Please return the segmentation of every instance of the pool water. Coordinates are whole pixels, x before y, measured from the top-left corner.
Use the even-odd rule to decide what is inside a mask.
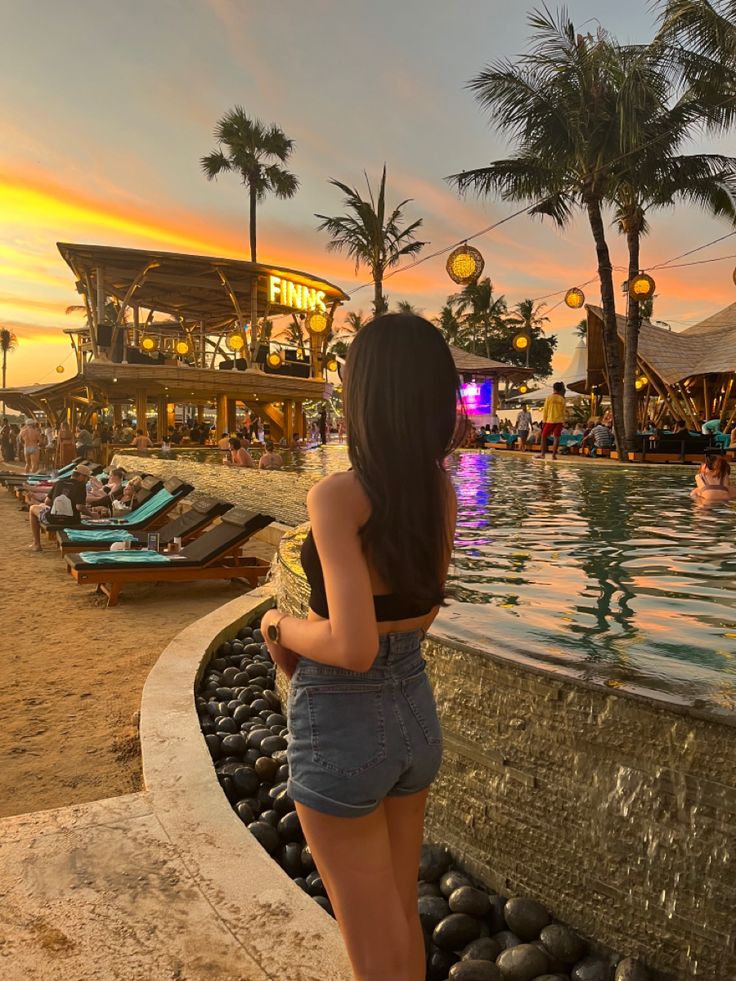
[[[606,463],[555,463],[497,455],[459,454],[451,468],[458,496],[458,527],[451,581],[457,604],[452,619],[467,620],[498,651],[574,668],[613,686],[638,687],[717,705],[728,710],[736,709],[736,502],[705,509],[691,500],[694,467],[635,467]]]
[[[326,450],[318,446],[294,450],[277,448],[277,452],[281,455],[284,462],[284,470],[317,476],[323,476],[337,469],[345,469],[350,465],[347,461],[347,452],[345,446],[335,445]],[[182,449],[174,447],[168,452],[164,452],[159,449],[149,451],[144,455],[160,459],[188,461],[199,463],[210,463],[221,466],[225,451],[212,447],[190,448]],[[262,447],[245,446],[256,465],[264,451]]]

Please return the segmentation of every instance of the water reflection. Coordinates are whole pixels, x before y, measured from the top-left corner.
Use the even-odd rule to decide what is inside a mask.
[[[521,656],[529,654],[550,664],[573,664],[615,686],[630,683],[711,701],[727,708],[736,708],[736,507],[697,509],[689,496],[693,475],[680,469],[540,464],[534,461],[495,456],[460,455],[452,466],[459,508],[455,561],[451,574],[454,594],[461,603],[455,613],[468,615],[497,650]]]

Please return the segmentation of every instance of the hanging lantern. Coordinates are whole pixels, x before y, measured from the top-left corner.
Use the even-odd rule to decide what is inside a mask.
[[[273,351],[268,354],[266,360],[268,366],[275,369],[280,367],[282,365],[283,361],[281,354],[277,351]]]
[[[530,342],[530,338],[528,332],[520,332],[513,337],[513,347],[518,351],[522,352],[528,349]]]
[[[474,247],[465,244],[451,251],[448,257],[446,265],[446,270],[450,278],[456,283],[462,285],[467,285],[478,280],[484,269],[484,260],[481,253]]]
[[[60,364],[61,365],[57,365],[55,370],[58,374],[62,374],[65,370],[64,366]]]
[[[644,273],[639,273],[628,282],[628,292],[631,298],[638,301],[646,300],[654,296],[656,285],[654,280],[648,275]]]
[[[233,332],[226,337],[226,345],[232,352],[239,352],[245,347],[245,340],[242,334],[238,332]]]
[[[325,332],[328,326],[328,318],[324,313],[317,311],[313,311],[307,318],[306,324],[308,329],[311,333],[319,335]]]
[[[326,360],[325,364],[325,368],[329,371],[336,372],[338,369],[338,362],[336,357],[332,356]]]
[[[149,334],[145,334],[140,338],[139,346],[141,350],[147,353],[152,353],[156,351],[159,345],[158,338]]]
[[[576,287],[568,290],[565,295],[564,301],[567,306],[572,309],[581,309],[585,302],[585,295],[582,289]]]
[[[648,378],[645,376],[639,376],[635,382],[635,389],[639,390],[643,389],[648,383]]]
[[[181,356],[185,356],[191,353],[191,346],[188,340],[183,338],[179,338],[174,345],[176,354]]]
[[[526,384],[522,383],[519,387],[519,393],[523,395],[527,393],[528,391],[528,387]]]

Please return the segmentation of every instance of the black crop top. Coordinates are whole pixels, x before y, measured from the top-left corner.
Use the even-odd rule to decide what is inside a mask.
[[[328,619],[329,611],[321,562],[313,536],[310,529],[303,543],[301,550],[301,563],[311,589],[309,603],[310,609],[319,616]],[[376,621],[381,622],[411,619],[424,616],[432,610],[433,606],[420,603],[395,593],[373,595]]]

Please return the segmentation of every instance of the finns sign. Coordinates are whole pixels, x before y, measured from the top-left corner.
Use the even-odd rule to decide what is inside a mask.
[[[284,277],[269,274],[269,303],[276,304],[307,312],[318,311],[326,314],[325,292],[291,280]]]

